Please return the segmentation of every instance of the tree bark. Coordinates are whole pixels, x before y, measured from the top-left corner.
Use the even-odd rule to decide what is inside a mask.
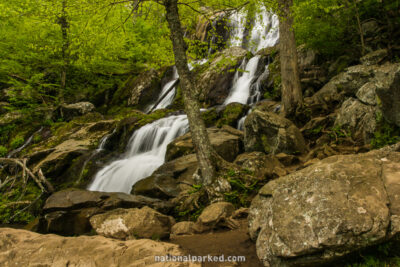
[[[293,29],[293,17],[291,12],[291,8],[293,5],[293,0],[278,0],[280,16],[279,31],[280,29],[280,62],[281,70],[282,92],[283,115],[287,117],[293,115],[298,107],[302,105],[303,97],[300,82],[298,64],[298,60],[295,36]]]
[[[182,91],[184,102],[185,111],[187,115],[193,143],[196,151],[202,181],[204,186],[208,186],[212,184],[216,176],[216,172],[218,164],[217,158],[208,136],[205,124],[200,113],[200,106],[198,100],[196,97],[196,91],[192,76],[189,70],[186,55],[186,45],[184,41],[182,29],[178,11],[177,0],[165,0],[164,5],[166,9],[166,17],[171,34],[171,38],[173,45],[173,50],[175,58],[175,62],[180,78],[180,84]]]
[[[63,0],[62,2],[62,6],[61,15],[58,19],[58,24],[60,25],[62,36],[62,56],[63,64],[61,70],[61,81],[59,95],[59,100],[60,102],[64,102],[64,96],[66,85],[67,74],[67,70],[69,65],[69,57],[68,52],[69,46],[68,33],[69,25],[67,17],[67,13],[66,8],[67,4],[67,0]]]

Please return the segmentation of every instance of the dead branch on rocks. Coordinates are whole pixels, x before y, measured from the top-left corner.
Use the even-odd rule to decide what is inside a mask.
[[[27,181],[26,175],[28,175],[28,178],[31,177],[41,190],[42,192],[46,192],[50,193],[54,192],[54,188],[51,184],[44,176],[40,168],[36,173],[37,175],[34,174],[26,165],[26,159],[6,158],[0,158],[0,162],[2,162],[8,164],[14,164],[21,167],[22,169],[22,179],[25,185]],[[12,178],[7,181],[7,179],[2,183],[0,184],[0,188],[4,186],[5,184],[9,182],[13,179],[17,179],[16,178],[15,176],[14,178]]]

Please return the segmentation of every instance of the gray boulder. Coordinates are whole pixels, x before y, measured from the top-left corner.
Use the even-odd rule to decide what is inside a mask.
[[[268,154],[277,154],[281,152],[289,154],[304,154],[307,150],[304,139],[300,131],[291,121],[272,112],[265,112],[256,108],[252,113],[247,116],[244,125],[244,140],[246,152],[258,151],[267,153]]]
[[[97,192],[75,189],[69,189],[54,193],[47,199],[43,208],[43,217],[40,221],[39,228],[41,232],[51,233],[55,233],[63,235],[71,235],[82,234],[90,232],[92,228],[89,221],[92,216],[103,213],[109,210],[119,208],[139,208],[144,206],[148,206],[167,213],[171,208],[167,202],[142,196],[135,196],[122,193],[113,193]]]
[[[65,121],[69,121],[73,119],[74,117],[81,116],[93,111],[95,107],[92,103],[88,102],[77,102],[79,103],[67,104],[61,105],[59,109],[58,110],[59,116],[63,118]]]
[[[149,238],[154,239],[161,239],[169,237],[171,228],[175,223],[175,221],[172,217],[164,215],[146,206],[139,209],[135,208],[133,209],[116,209],[102,214],[96,215],[90,218],[90,222],[94,230],[100,235],[107,237],[121,239]]]
[[[381,67],[377,70],[375,75],[377,80],[376,85],[376,92],[381,102],[382,110],[383,114],[386,119],[400,127],[400,64],[386,64]]]
[[[265,266],[312,266],[328,263],[358,250],[387,241],[400,234],[400,153],[387,150],[381,150],[363,154],[332,156],[304,169],[270,182],[263,187],[251,204],[249,218],[249,231],[251,238],[257,241],[257,255],[263,262]]]
[[[352,135],[356,140],[360,139],[363,140],[364,144],[369,144],[374,135],[377,128],[377,124],[376,117],[378,111],[376,107],[364,104],[357,100],[358,99],[348,98],[342,105],[336,118],[334,125],[341,128],[346,131],[353,134]]]
[[[221,128],[213,127],[207,129],[211,144],[219,155],[229,162],[233,162],[238,154],[242,153],[243,141],[242,143],[243,136],[242,132],[229,126],[225,125]],[[195,153],[191,137],[191,133],[188,133],[176,139],[168,145],[166,155],[166,160],[169,161],[185,155]]]

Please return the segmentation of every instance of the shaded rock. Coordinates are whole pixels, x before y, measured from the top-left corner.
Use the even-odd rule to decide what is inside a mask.
[[[244,125],[244,137],[245,149],[247,152],[256,151],[264,152],[268,154],[276,154],[282,152],[289,154],[305,153],[307,150],[304,139],[299,129],[290,121],[272,112],[264,112],[256,108],[247,118]]]
[[[178,266],[182,267],[187,266],[201,266],[201,264],[186,262],[156,262],[154,257],[159,256],[173,255],[176,256],[183,256],[187,253],[180,249],[178,245],[155,241],[146,239],[123,241],[111,239],[99,236],[62,237],[55,235],[43,235],[23,230],[19,230],[7,228],[2,228],[0,231],[0,261],[4,266],[15,267],[25,266],[29,267],[40,266],[132,266]]]
[[[398,226],[398,200],[400,193],[400,152],[387,152],[382,150],[361,154],[332,156],[306,168],[286,176],[270,182],[261,189],[258,196],[251,203],[249,218],[249,232],[252,239],[257,240],[257,254],[266,266],[312,266],[330,262],[355,251],[384,242],[400,233]]]
[[[60,117],[64,119],[65,121],[69,121],[76,117],[84,115],[94,110],[96,108],[95,107],[92,103],[88,102],[80,102],[76,103],[63,105],[62,104],[56,112],[56,114]]]
[[[160,167],[149,177],[139,181],[133,186],[131,194],[141,195],[163,199],[177,197],[179,193],[190,187],[189,185],[193,183],[193,175],[198,167],[197,158],[195,154],[191,154],[186,156],[180,157],[164,164]]]
[[[310,98],[305,99],[305,102],[309,104],[321,104],[325,106],[325,109],[329,109],[333,106],[335,106],[344,99],[345,96],[354,96],[362,85],[363,85],[373,78],[374,69],[376,69],[376,66],[355,65],[348,68],[344,71],[334,77],[316,93]]]
[[[70,167],[75,159],[93,150],[93,144],[97,143],[107,134],[111,133],[116,124],[116,120],[101,120],[101,121],[78,124],[74,125],[72,129],[67,129],[61,133],[56,134],[43,142],[43,146],[38,146],[33,149],[30,154],[33,158],[30,162],[37,162],[32,170],[36,171],[42,169],[45,176],[51,178],[58,183],[65,179],[66,170]],[[50,144],[52,144],[52,149],[50,150],[46,147]],[[74,180],[74,177],[67,177]],[[79,177],[75,177],[76,180]]]
[[[242,150],[243,145],[242,143],[243,133],[231,127],[227,126],[224,126],[221,128],[212,127],[207,129],[208,134],[212,145],[218,154],[226,160],[232,163],[236,157]],[[179,137],[169,144],[167,148],[166,161],[170,161],[179,157],[193,153],[194,153],[194,149],[191,138],[191,133],[188,133],[180,137]]]
[[[184,235],[190,235],[195,234],[199,232],[198,226],[196,223],[189,221],[181,221],[183,222],[179,222],[172,226],[171,231],[171,235],[175,236]]]
[[[43,232],[49,232],[67,235],[81,234],[90,232],[91,228],[89,221],[92,216],[98,214],[106,212],[108,210],[119,208],[139,208],[144,206],[148,206],[164,212],[168,212],[172,208],[168,202],[141,196],[135,196],[122,193],[111,193],[97,192],[75,189],[69,189],[54,193],[47,199],[43,208],[44,215],[40,223],[40,230]]]
[[[161,79],[158,74],[156,70],[151,69],[142,73],[141,73],[136,76],[132,76],[128,78],[124,85],[120,87],[114,95],[112,100],[112,104],[119,105],[122,103],[124,103],[129,106],[136,106],[141,109],[142,109],[153,101],[157,98],[161,90]]]
[[[220,115],[221,119],[218,120],[217,125],[218,126],[228,125],[232,127],[237,127],[238,120],[247,114],[248,110],[249,110],[249,106],[238,103],[231,103],[224,107],[224,108]]]
[[[287,173],[283,166],[275,156],[267,155],[262,152],[250,152],[248,153],[244,153],[239,155],[234,162],[236,164],[241,166],[242,168],[252,172],[252,176],[256,177],[258,180],[273,179],[287,174]]]
[[[362,139],[365,144],[369,144],[374,135],[377,128],[376,116],[377,108],[372,106],[362,104],[361,102],[352,98],[348,98],[342,105],[335,121],[334,125],[341,128],[346,131],[350,131],[355,139]]]
[[[381,102],[381,107],[384,117],[391,122],[400,127],[400,64],[385,64],[377,70],[376,74],[375,74],[377,82],[376,83],[376,92]]]
[[[233,214],[235,210],[234,206],[230,203],[226,202],[217,202],[206,207],[203,211],[198,218],[196,223],[201,231],[202,232],[220,227],[224,227],[235,228],[235,222],[229,217]]]
[[[360,59],[361,63],[368,66],[375,65],[380,63],[385,59],[387,58],[388,54],[388,50],[386,49],[380,49],[367,54],[361,58]]]
[[[233,47],[224,50],[216,55],[211,62],[200,67],[201,68],[195,72],[199,74],[195,77],[200,95],[200,101],[206,102],[210,106],[218,105],[223,103],[229,94],[236,68],[238,68],[242,61],[247,56],[248,52],[244,49],[239,47]]]
[[[359,100],[363,103],[369,105],[377,105],[376,92],[376,86],[375,82],[369,82],[365,84],[357,91],[356,95]]]
[[[146,238],[157,239],[161,239],[169,237],[171,227],[175,224],[175,220],[172,217],[164,215],[146,206],[145,206],[140,209],[117,209],[93,216],[90,219],[90,223],[94,230],[100,235],[113,238],[122,239]]]

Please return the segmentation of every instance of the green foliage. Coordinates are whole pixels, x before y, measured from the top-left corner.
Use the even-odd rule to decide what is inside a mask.
[[[20,136],[16,136],[18,137],[13,138],[10,143],[10,145],[11,149],[15,149],[23,145],[24,143],[24,138]]]
[[[378,124],[376,132],[374,134],[374,138],[371,140],[371,144],[372,148],[380,148],[385,146],[394,144],[398,142],[400,142],[400,128],[395,126],[396,125],[391,124],[384,119],[381,113],[377,113],[377,124]]]
[[[339,125],[335,125],[330,129],[329,136],[335,143],[340,143],[342,138],[350,137],[351,136],[351,132],[343,128],[343,126]]]
[[[224,178],[230,183],[232,190],[224,194],[225,200],[232,203],[236,208],[241,207],[249,207],[251,200],[251,195],[255,194],[258,190],[260,186],[259,181],[255,181],[251,182],[247,181],[243,178],[245,175],[249,175],[249,170],[240,171],[232,170],[228,170],[224,176]]]
[[[5,157],[7,155],[8,151],[9,150],[5,147],[1,145],[0,146],[0,157]]]
[[[11,183],[7,184],[1,191],[0,198],[0,223],[21,223],[25,224],[33,220],[35,216],[37,216],[38,208],[40,207],[41,201],[38,199],[41,195],[41,191],[31,180],[25,185],[23,185],[20,180],[17,184]]]

